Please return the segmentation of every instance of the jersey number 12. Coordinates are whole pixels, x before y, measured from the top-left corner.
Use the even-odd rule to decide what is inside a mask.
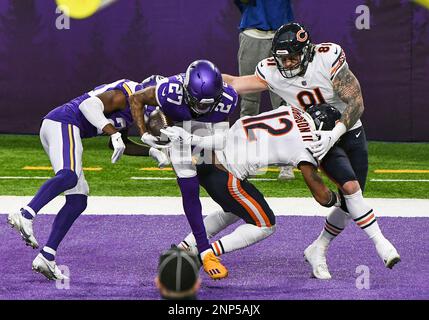
[[[256,136],[254,130],[258,129],[267,131],[271,135],[275,136],[279,136],[287,134],[293,127],[293,123],[288,119],[284,116],[290,115],[289,111],[280,112],[267,115],[266,116],[252,117],[251,118],[242,120],[243,127],[246,133],[246,135],[249,141],[256,141]],[[266,120],[275,119],[277,118],[280,124],[284,124],[282,128],[275,129],[263,121]]]

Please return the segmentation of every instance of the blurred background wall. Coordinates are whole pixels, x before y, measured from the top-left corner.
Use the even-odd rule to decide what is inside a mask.
[[[56,13],[55,0],[1,0],[0,8],[0,133],[37,133],[41,119],[49,110],[98,85],[124,78],[140,81],[152,74],[170,75],[182,72],[192,60],[203,58],[211,60],[225,73],[237,74],[238,26],[240,14],[232,0],[118,0],[87,19],[70,21],[70,29],[59,29],[55,28],[61,13]],[[294,0],[293,4],[296,20],[309,28],[314,43],[333,42],[340,44],[345,50],[350,67],[360,80],[366,107],[363,119],[369,139],[391,141],[429,141],[429,20],[429,10],[405,0]],[[358,30],[354,24],[359,15],[355,9],[360,5],[367,5],[370,11],[370,30]],[[269,100],[264,97],[261,111],[270,109]],[[233,120],[239,116],[237,111]]]

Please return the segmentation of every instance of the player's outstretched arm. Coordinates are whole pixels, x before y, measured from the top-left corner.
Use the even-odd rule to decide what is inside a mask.
[[[337,74],[333,81],[333,86],[334,92],[348,105],[344,111],[340,120],[345,126],[348,131],[360,118],[364,110],[364,106],[362,94],[360,85],[358,80],[348,67],[346,64]]]
[[[321,178],[318,174],[315,166],[307,162],[301,162],[298,166],[302,174],[307,185],[316,201],[321,205],[326,207],[339,206],[340,202],[338,195],[326,186]]]
[[[129,101],[132,115],[134,120],[137,125],[141,135],[142,135],[146,132],[144,120],[144,105],[158,106],[158,103],[156,99],[155,92],[155,86],[151,86],[144,89],[140,90],[129,96]]]
[[[243,94],[254,93],[264,91],[269,89],[267,83],[255,75],[241,76],[239,77],[226,74],[222,74],[223,79],[226,83],[230,85],[236,90],[239,95]]]

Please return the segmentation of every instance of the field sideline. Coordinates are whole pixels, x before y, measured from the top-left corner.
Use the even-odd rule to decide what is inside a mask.
[[[107,136],[84,140],[84,167],[92,170],[86,170],[85,174],[90,186],[90,194],[98,196],[180,196],[174,177],[174,173],[170,170],[157,170],[155,161],[148,157],[132,157],[124,156],[117,164],[110,164],[111,151],[107,146]],[[428,199],[429,175],[429,144],[423,143],[395,143],[369,142],[369,173],[365,196],[375,198],[411,198]],[[37,135],[6,135],[2,134],[0,138],[0,195],[32,196],[44,181],[53,175],[48,158],[44,152]],[[285,182],[276,180],[278,168],[271,168],[265,174],[257,176],[252,182],[263,192],[266,197],[311,197],[299,173],[295,173],[297,178],[293,181]],[[207,196],[203,189],[200,195]]]

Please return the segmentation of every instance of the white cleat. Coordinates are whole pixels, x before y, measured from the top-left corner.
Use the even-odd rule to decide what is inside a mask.
[[[327,265],[326,260],[326,255],[327,247],[319,246],[314,242],[306,248],[304,252],[304,256],[306,261],[311,265],[312,269],[312,275],[316,278],[323,280],[328,280],[332,278]]]
[[[400,256],[395,247],[391,244],[389,240],[385,239],[386,240],[376,245],[376,249],[378,254],[383,261],[385,266],[390,269],[392,269],[394,265],[395,265],[401,261]]]
[[[22,216],[21,212],[13,212],[15,213],[10,213],[8,216],[8,223],[19,232],[22,238],[25,242],[27,246],[31,246],[34,250],[35,249],[39,247],[39,245],[33,233],[33,221],[32,219],[28,219]]]
[[[67,276],[63,275],[61,271],[56,264],[55,259],[54,261],[50,261],[45,258],[40,252],[33,261],[32,265],[32,269],[37,272],[40,273],[50,280],[65,280],[69,279]]]
[[[281,180],[291,180],[295,179],[295,176],[293,171],[293,167],[291,166],[283,166],[285,167],[280,167],[280,172],[278,176],[278,179]]]

